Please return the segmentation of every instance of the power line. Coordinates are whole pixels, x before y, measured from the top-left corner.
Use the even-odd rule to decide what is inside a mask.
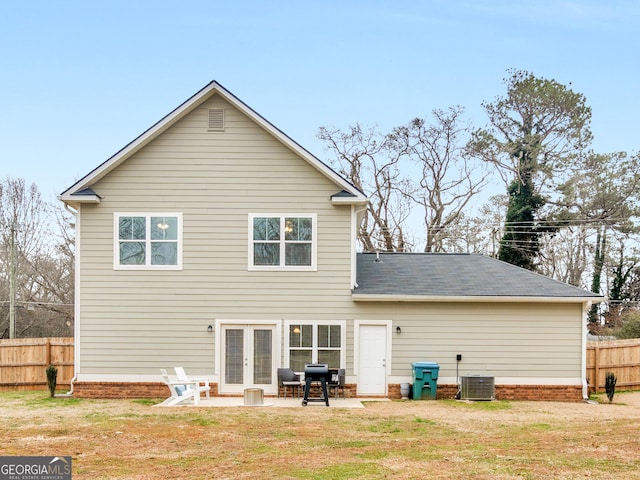
[[[16,305],[23,304],[21,305],[26,305],[49,306],[74,306],[74,304],[73,303],[69,303],[47,302],[33,302],[15,301]],[[0,301],[0,304],[5,305],[10,303],[9,299],[4,301]]]
[[[508,225],[546,225],[562,227],[568,225],[595,225],[607,223],[614,223],[627,222],[632,221],[628,218],[622,217],[609,217],[605,219],[599,218],[598,219],[584,218],[560,219],[556,220],[550,219],[540,219],[528,221],[508,222],[501,222],[501,224]]]
[[[574,226],[600,225],[605,224],[625,222],[630,222],[629,218],[619,217],[611,217],[606,219],[575,218],[571,219],[552,220],[542,219],[527,221],[515,221],[509,222],[498,221],[494,223],[483,223],[485,229],[515,226],[524,226],[528,227],[545,226],[559,227],[560,228]],[[456,224],[444,226],[426,226],[426,228],[435,231],[441,231],[453,228],[462,227],[466,225],[461,223]]]

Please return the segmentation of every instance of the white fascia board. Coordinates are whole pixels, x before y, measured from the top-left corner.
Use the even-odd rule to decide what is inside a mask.
[[[604,301],[604,297],[537,297],[515,296],[439,296],[395,295],[361,294],[355,293],[351,295],[353,301],[379,302],[420,302],[429,303],[439,302],[460,303],[464,302],[468,303],[472,302],[477,303],[581,303],[590,302],[599,303]]]
[[[92,204],[96,204],[100,203],[101,199],[98,195],[72,195],[66,194],[68,195],[62,195],[58,196],[59,200],[67,204],[72,206],[84,203]]]
[[[350,197],[342,196],[338,196],[340,197],[335,196],[331,197],[331,201],[332,205],[366,205],[369,201],[367,197],[361,195],[357,197],[355,196],[348,196]]]

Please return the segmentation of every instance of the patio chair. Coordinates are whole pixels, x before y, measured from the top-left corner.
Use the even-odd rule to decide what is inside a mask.
[[[280,390],[282,386],[284,393],[284,398],[286,399],[288,386],[292,388],[292,398],[293,396],[294,388],[297,393],[297,397],[301,396],[300,395],[300,389],[302,384],[299,375],[294,372],[291,368],[277,368],[278,388],[278,399],[280,396]]]
[[[327,385],[330,389],[328,390],[335,389],[335,397],[337,400],[338,396],[339,390],[342,389],[343,398],[345,398],[345,388],[344,390],[345,382],[345,377],[346,373],[345,369],[339,369],[331,373],[331,377]]]
[[[188,400],[193,400],[194,404],[198,404],[198,400],[194,395],[195,390],[193,389],[193,385],[187,382],[178,380],[172,380],[165,369],[160,369],[164,382],[168,387],[172,395],[158,406],[174,406]]]
[[[202,378],[188,377],[183,367],[174,367],[174,368],[178,381],[184,381],[189,383],[191,389],[191,385],[197,386],[198,396],[199,396],[201,392],[205,392],[206,398],[210,398],[210,387],[208,379]]]

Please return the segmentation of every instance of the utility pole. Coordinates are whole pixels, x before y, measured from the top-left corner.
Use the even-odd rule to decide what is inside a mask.
[[[494,227],[491,232],[492,248],[492,258],[497,258],[496,251],[496,236],[498,231],[497,227]]]
[[[10,254],[9,289],[10,304],[9,307],[9,339],[15,339],[15,222],[11,222]]]

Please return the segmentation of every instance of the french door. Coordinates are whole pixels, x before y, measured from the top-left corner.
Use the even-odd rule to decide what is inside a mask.
[[[246,388],[262,388],[266,394],[275,393],[277,380],[275,376],[276,367],[274,351],[274,347],[276,338],[275,325],[221,325],[221,350],[220,393],[241,393]]]

